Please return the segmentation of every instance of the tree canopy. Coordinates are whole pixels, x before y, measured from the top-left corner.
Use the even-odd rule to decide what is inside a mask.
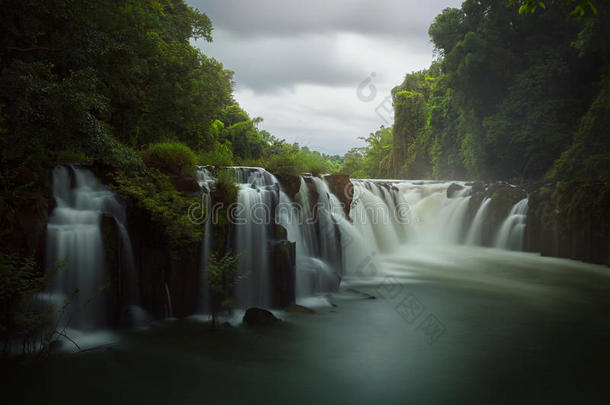
[[[546,8],[546,3],[525,1],[466,0],[460,9],[445,9],[430,26],[429,33],[435,47],[436,59],[428,70],[406,74],[403,82],[392,91],[395,115],[391,153],[393,165],[385,174],[390,177],[420,178],[539,179],[544,177],[573,178],[608,178],[607,164],[610,151],[607,134],[609,58],[610,47],[607,42],[610,16],[607,8],[596,8],[590,1],[555,1]],[[590,13],[573,12],[585,7]],[[369,157],[365,150],[361,160],[366,161]]]

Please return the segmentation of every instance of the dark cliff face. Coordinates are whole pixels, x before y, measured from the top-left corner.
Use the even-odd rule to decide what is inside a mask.
[[[600,182],[570,182],[543,185],[531,193],[526,227],[525,250],[533,252],[539,252],[545,256],[568,258],[598,264],[605,264],[610,265],[610,185]]]
[[[198,299],[198,288],[201,248],[201,243],[191,243],[178,247],[170,247],[161,228],[150,219],[146,212],[134,207],[129,207],[127,211],[128,226],[133,248],[139,282],[142,307],[156,318],[162,318],[168,315],[166,305],[168,290],[171,301],[174,316],[180,317],[190,315],[196,311]]]

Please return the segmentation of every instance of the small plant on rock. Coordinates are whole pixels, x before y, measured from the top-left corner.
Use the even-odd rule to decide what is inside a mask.
[[[207,279],[211,294],[211,304],[212,324],[215,328],[217,317],[220,312],[234,307],[233,289],[239,282],[247,277],[247,274],[241,275],[237,275],[236,273],[240,255],[234,255],[229,251],[220,257],[216,254],[211,254],[208,261],[207,274]]]

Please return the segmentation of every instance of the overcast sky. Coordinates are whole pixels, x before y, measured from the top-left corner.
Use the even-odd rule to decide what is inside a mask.
[[[196,44],[206,55],[216,58],[227,68],[234,71],[236,84],[235,98],[252,117],[260,116],[265,120],[259,125],[277,137],[330,154],[343,154],[352,147],[363,145],[357,138],[392,123],[391,101],[387,98],[392,88],[401,83],[406,73],[427,68],[432,60],[433,49],[427,31],[435,16],[448,7],[459,7],[461,0],[259,0],[185,0],[188,4],[207,14],[212,20],[214,27],[212,44],[199,39]]]

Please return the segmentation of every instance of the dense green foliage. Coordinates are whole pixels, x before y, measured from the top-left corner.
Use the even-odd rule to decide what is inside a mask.
[[[367,174],[384,177],[423,178],[532,179],[542,178],[610,180],[610,143],[608,133],[610,98],[610,45],[607,40],[610,36],[610,12],[607,7],[594,9],[589,2],[554,2],[547,7],[518,14],[520,7],[529,7],[531,2],[509,2],[498,0],[466,0],[460,9],[446,9],[436,19],[428,31],[436,48],[437,59],[428,70],[407,74],[403,83],[393,90],[395,119],[392,136],[392,165],[381,165],[381,160],[366,150],[361,161],[374,160],[375,164],[360,166]],[[595,12],[573,13],[575,7],[586,7]],[[354,159],[347,157],[346,164],[351,164]],[[378,167],[385,167],[380,175]]]
[[[566,0],[567,4],[574,7],[570,13],[570,15],[578,15],[582,16],[588,11],[595,13],[598,13],[596,8],[591,0]],[[516,0],[510,0],[509,5],[520,4],[519,11],[520,14],[528,14],[533,13],[539,8],[546,9],[546,3],[542,1],[536,0],[524,0],[520,1]]]
[[[128,200],[149,211],[152,217],[163,223],[173,240],[184,239],[178,229],[184,220],[166,212],[183,205],[175,186],[163,176],[191,175],[195,164],[222,166],[241,164],[275,165],[276,170],[295,172],[309,171],[319,173],[336,169],[326,156],[287,143],[258,128],[262,119],[250,117],[232,98],[232,73],[223,68],[221,63],[205,55],[190,44],[194,37],[212,41],[212,24],[207,16],[187,6],[183,0],[133,0],[86,2],[67,0],[0,0],[3,11],[0,27],[0,172],[1,207],[4,213],[18,213],[25,204],[39,206],[41,214],[51,206],[49,172],[56,164],[64,162],[86,163],[103,168],[104,180],[113,180],[115,188]],[[2,239],[12,240],[19,225],[14,216],[2,215]],[[26,253],[22,247],[4,243],[5,250],[21,250]],[[278,163],[287,160],[293,161],[289,166]]]
[[[201,241],[202,228],[189,219],[188,212],[195,200],[189,196],[191,186],[198,188],[192,175],[196,164],[231,165],[254,159],[262,161],[276,155],[294,151],[257,126],[261,119],[251,119],[233,100],[232,73],[191,45],[191,39],[198,38],[212,41],[212,25],[207,16],[187,6],[183,0],[131,0],[87,2],[70,0],[0,0],[2,11],[0,31],[0,228],[2,263],[0,286],[11,294],[2,296],[2,337],[5,341],[30,336],[34,326],[34,315],[22,309],[27,297],[43,287],[37,281],[41,274],[44,225],[53,206],[50,172],[55,165],[66,162],[89,164],[108,186],[117,192],[129,206],[139,210],[156,225],[169,250]],[[237,191],[227,180],[226,193]],[[38,265],[33,266],[25,257],[34,257]]]
[[[183,0],[101,0],[96,2],[68,0],[0,0],[0,177],[0,303],[2,307],[0,333],[4,342],[31,338],[44,322],[45,313],[31,311],[29,299],[44,285],[41,268],[40,237],[53,204],[49,173],[56,164],[68,162],[90,164],[129,205],[142,211],[157,225],[170,248],[199,243],[203,229],[187,217],[194,200],[189,194],[195,165],[228,166],[234,165],[265,166],[274,174],[329,173],[343,170],[353,177],[404,178],[554,179],[560,181],[553,195],[559,208],[576,220],[592,210],[606,216],[607,187],[592,208],[583,197],[560,201],[559,193],[576,189],[579,180],[610,181],[610,42],[610,9],[593,0],[520,1],[512,0],[466,0],[460,9],[445,9],[428,29],[436,50],[436,60],[428,70],[411,73],[392,92],[395,111],[394,127],[380,129],[363,139],[366,146],[350,150],[344,157],[330,156],[281,140],[259,127],[263,119],[250,116],[234,101],[232,72],[191,45],[194,37],[212,41],[212,23],[206,15],[187,6]],[[237,200],[238,187],[226,172],[220,170],[212,198],[225,204],[215,236],[223,250],[226,245],[226,223],[230,204]],[[231,273],[235,261],[218,250],[212,264],[220,274]]]
[[[142,152],[142,157],[144,161],[148,166],[156,168],[166,173],[177,175],[192,175],[195,170],[196,157],[192,150],[186,145],[176,142],[167,142],[163,143],[157,143],[150,146]]]
[[[149,168],[142,174],[117,172],[114,177],[114,183],[111,187],[122,198],[129,203],[145,211],[155,223],[159,225],[163,232],[170,248],[176,248],[190,243],[194,243],[200,240],[202,232],[201,225],[192,221],[188,214],[190,205],[199,201],[197,197],[190,198],[177,191],[166,175],[155,168]]]
[[[392,128],[387,128],[381,127],[380,130],[370,134],[367,138],[359,138],[366,142],[366,146],[352,149],[346,154],[342,163],[341,171],[348,174],[353,178],[382,178],[387,177],[392,170],[391,166],[392,160]]]
[[[40,335],[40,330],[51,325],[51,308],[41,312],[34,309],[34,302],[35,294],[45,286],[47,280],[39,272],[35,260],[15,254],[11,255],[0,252],[0,341],[2,345],[2,353],[6,354],[10,351],[15,349],[25,352],[35,351],[42,340],[43,344],[45,337]]]
[[[276,154],[279,141],[268,133],[257,128],[260,118],[251,119],[232,98],[232,73],[191,45],[190,39],[201,37],[211,42],[212,25],[207,16],[185,5],[183,0],[135,0],[87,2],[67,0],[1,0],[3,10],[0,51],[0,130],[3,148],[2,158],[11,166],[18,165],[18,160],[35,152],[69,150],[74,157],[81,153],[89,158],[116,166],[122,165],[123,160],[107,154],[109,150],[119,153],[118,149],[138,149],[151,143],[166,142],[181,142],[194,150],[204,163],[226,165]]]

